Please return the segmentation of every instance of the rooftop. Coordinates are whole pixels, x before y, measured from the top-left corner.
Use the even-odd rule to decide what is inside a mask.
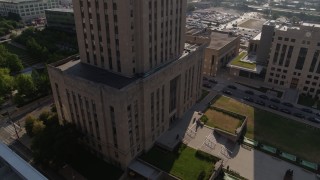
[[[211,36],[211,41],[208,47],[208,48],[213,49],[219,50],[221,49],[231,42],[238,38],[238,36],[235,36],[223,33],[213,32],[212,32],[210,36]]]
[[[31,2],[35,2],[40,1],[42,0],[0,0],[0,2],[14,3],[18,3]]]
[[[248,53],[246,52],[241,52],[240,54],[231,61],[230,62],[228,65],[228,67],[242,70],[255,73],[260,74],[263,68],[262,66],[256,64],[256,56],[248,55]]]
[[[176,58],[176,60],[170,61],[166,64],[160,65],[160,66],[149,71],[143,74],[138,75],[134,77],[128,77],[117,74],[91,65],[86,64],[81,62],[78,56],[72,56],[68,58],[51,64],[54,67],[62,71],[66,74],[73,76],[79,77],[83,79],[97,83],[106,85],[112,87],[116,89],[121,89],[136,81],[141,78],[145,78],[156,72],[177,61],[187,56],[191,53],[197,50],[200,46],[196,44],[185,43],[185,48],[182,55]]]
[[[20,179],[41,180],[46,180],[48,179],[44,176],[25,161],[19,156],[15,153],[7,146],[1,142],[0,143],[0,175],[1,179],[17,180]],[[14,171],[10,171],[11,168]]]
[[[65,73],[71,75],[71,76],[75,76],[94,82],[107,85],[108,86],[118,89],[120,89],[128,85],[136,80],[138,78],[130,78],[113,73],[100,68],[94,67],[95,66],[85,64],[80,62],[80,58],[79,60],[71,60],[57,67]]]
[[[46,11],[63,12],[73,13],[73,9],[71,8],[54,8],[52,9],[46,9]]]

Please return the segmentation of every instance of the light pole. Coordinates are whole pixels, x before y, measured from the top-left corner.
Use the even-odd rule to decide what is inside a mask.
[[[17,131],[16,127],[14,123],[11,119],[10,113],[9,113],[7,109],[7,112],[9,120],[14,128],[17,138],[19,139],[19,135]]]

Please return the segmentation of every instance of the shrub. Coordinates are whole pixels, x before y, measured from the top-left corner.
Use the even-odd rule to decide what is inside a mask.
[[[209,119],[208,118],[206,115],[203,115],[200,119],[202,122],[206,124]]]

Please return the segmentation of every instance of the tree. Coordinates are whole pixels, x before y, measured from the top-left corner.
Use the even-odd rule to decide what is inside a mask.
[[[39,71],[34,69],[32,72],[31,76],[36,88],[38,92],[38,93],[43,94],[47,94],[50,90],[50,81],[48,75],[46,71],[41,73],[37,72]]]
[[[196,8],[194,4],[188,4],[187,7],[187,11],[190,12],[194,11]]]
[[[54,118],[56,116],[52,115],[48,119],[44,120],[47,122],[44,129],[40,133],[35,136],[32,142],[31,148],[33,152],[35,162],[47,165],[51,162],[51,165],[58,166],[72,157],[78,146],[77,141],[79,134],[76,130],[74,126],[70,124],[58,125],[58,119]]]
[[[9,69],[1,69],[0,67],[0,96],[3,95],[10,94],[13,89],[14,84],[14,80],[12,76],[10,76],[9,71]]]
[[[20,59],[19,60],[18,56],[9,52],[8,51],[3,45],[0,45],[0,68],[9,68],[11,72],[18,72],[22,70],[23,68],[23,66]]]
[[[44,130],[46,126],[45,126],[43,121],[39,120],[37,120],[33,122],[32,134],[35,135],[41,134],[40,133]]]
[[[7,66],[10,70],[12,72],[18,72],[22,70],[23,68],[22,62],[21,61],[18,57],[17,55],[13,54],[12,55],[11,53],[7,55]]]
[[[31,116],[27,116],[29,117],[26,117],[25,122],[25,128],[26,132],[29,137],[33,137],[34,136],[33,132],[33,128],[34,122],[37,120],[33,117]]]
[[[34,84],[30,75],[23,74],[19,74],[21,75],[16,76],[15,81],[16,87],[18,91],[19,94],[22,95],[28,96],[32,96],[36,90],[36,88]]]

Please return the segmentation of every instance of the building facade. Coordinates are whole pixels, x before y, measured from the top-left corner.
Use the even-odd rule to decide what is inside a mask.
[[[180,0],[170,1],[166,0],[132,1],[127,2],[108,0],[103,1],[75,0],[73,2],[80,56],[71,57],[56,63],[49,65],[48,70],[58,114],[61,121],[65,120],[76,125],[78,129],[82,131],[85,136],[81,141],[94,153],[107,161],[124,168],[138,155],[152,147],[157,138],[168,129],[173,122],[182,117],[185,112],[195,104],[201,93],[203,56],[205,45],[185,43],[185,21],[186,1]]]
[[[48,28],[66,32],[70,33],[74,33],[76,32],[75,27],[75,21],[74,16],[73,9],[53,8],[55,9],[49,9],[45,10],[46,19],[47,25]]]
[[[303,93],[308,94],[314,97],[318,96],[320,92],[320,83],[319,79],[320,75],[320,60],[319,56],[320,52],[320,25],[312,24],[306,24],[306,23],[296,27],[291,28],[284,26],[274,27],[274,32],[272,38],[272,43],[265,81],[265,82],[279,87],[296,89]]]
[[[34,19],[41,18],[45,17],[45,9],[48,9],[55,8],[59,7],[59,0],[1,0],[0,3],[0,15],[3,16],[8,16],[9,13],[14,13],[19,15],[24,22],[29,22],[33,20]]]

